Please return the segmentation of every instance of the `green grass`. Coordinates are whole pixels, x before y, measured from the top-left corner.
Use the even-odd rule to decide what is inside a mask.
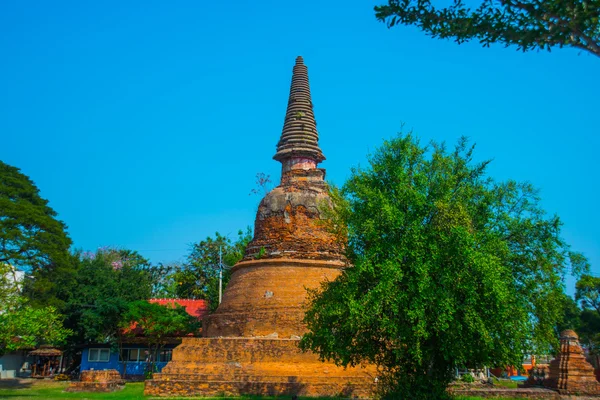
[[[7,388],[0,383],[0,398],[4,398],[14,400],[37,399],[110,399],[130,399],[134,400],[147,398],[143,394],[143,383],[135,383],[127,384],[123,390],[110,393],[71,393],[62,391],[68,386],[68,382],[38,381],[34,381]]]
[[[109,393],[100,393],[80,392],[76,393],[64,392],[64,389],[68,386],[68,382],[59,382],[44,380],[22,380],[20,381],[0,381],[0,399],[13,400],[39,400],[46,399],[50,400],[67,399],[109,399],[116,400],[120,399],[124,400],[153,399],[143,395],[144,383],[127,383],[123,390]],[[290,399],[290,396],[274,397],[244,396],[242,397],[219,397],[218,400],[247,400]],[[484,400],[479,397],[466,397],[460,396],[453,399],[456,400]],[[498,398],[495,400],[515,400],[510,398]],[[185,400],[186,398],[177,397],[178,400]],[[203,397],[204,400],[209,400],[210,398]],[[153,398],[162,400],[166,398]],[[513,387],[507,385],[502,387]],[[309,400],[316,400],[314,397]],[[310,398],[302,398],[307,400]],[[331,400],[334,398],[326,398]]]
[[[519,382],[508,379],[494,379],[493,382],[494,386],[496,386],[504,388],[516,389]]]
[[[0,381],[0,399],[15,400],[39,400],[46,399],[50,400],[67,399],[100,399],[125,400],[152,399],[152,397],[147,397],[143,395],[144,383],[127,383],[124,390],[107,393],[78,392],[72,393],[63,391],[68,386],[68,382],[59,382],[43,380],[21,380],[19,383],[7,381]],[[277,399],[277,397],[243,396],[245,397],[218,397],[219,400],[259,400]],[[278,399],[289,399],[291,396],[283,396]],[[187,398],[177,397],[178,400],[184,400]],[[202,400],[208,400],[212,398],[203,397]],[[166,398],[162,397],[157,399],[162,400]]]
[[[457,396],[459,397],[455,397],[454,400],[489,400],[489,398],[475,397],[469,397]],[[521,398],[517,398],[497,397],[493,397],[493,400],[524,400]]]

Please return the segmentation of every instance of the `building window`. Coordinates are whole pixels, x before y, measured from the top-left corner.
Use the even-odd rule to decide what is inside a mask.
[[[121,361],[134,362],[140,362],[147,361],[147,349],[129,348],[125,348],[127,349],[122,349],[121,356]]]
[[[88,352],[88,361],[91,362],[108,362],[110,357],[110,349],[106,348],[90,348]]]
[[[160,351],[158,361],[161,362],[170,362],[172,358],[172,349],[164,349]]]

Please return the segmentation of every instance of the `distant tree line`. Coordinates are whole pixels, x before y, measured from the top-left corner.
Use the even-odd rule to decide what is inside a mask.
[[[88,343],[107,343],[116,348],[132,331],[127,328],[135,324],[156,351],[165,341],[165,337],[198,333],[200,322],[186,313],[182,307],[168,307],[146,302],[152,298],[206,299],[214,310],[218,304],[219,251],[222,259],[224,288],[230,276],[229,268],[242,258],[247,244],[251,238],[250,228],[239,232],[235,241],[218,233],[192,244],[184,264],[153,264],[134,250],[105,247],[92,251],[72,250],[66,226],[40,195],[34,183],[18,169],[0,161],[0,354],[23,348],[30,348],[43,344],[63,346],[68,352],[75,353],[80,345]],[[25,272],[23,280],[16,279],[16,271]]]

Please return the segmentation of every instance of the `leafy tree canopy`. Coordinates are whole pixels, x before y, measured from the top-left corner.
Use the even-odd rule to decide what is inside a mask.
[[[154,285],[153,279],[155,274],[149,261],[136,252],[124,249],[100,248],[95,253],[77,251],[71,255],[69,265],[63,268],[42,270],[34,273],[33,279],[27,282],[26,292],[32,302],[39,305],[52,304],[65,316],[65,325],[75,333],[69,339],[69,344],[94,343],[116,343],[120,318],[132,301],[147,300],[152,296]]]
[[[34,271],[62,261],[67,256],[71,241],[67,235],[65,224],[56,219],[57,213],[48,206],[48,201],[40,197],[38,189],[32,181],[18,169],[0,161],[0,264],[4,263],[9,264],[21,270]]]
[[[205,299],[209,301],[210,308],[214,311],[218,305],[219,281],[219,251],[221,251],[221,258],[225,267],[223,271],[223,291],[230,279],[230,268],[243,258],[246,247],[252,238],[252,230],[248,227],[246,231],[238,230],[238,237],[235,242],[217,232],[214,237],[208,237],[204,240],[193,244],[184,266],[176,270],[173,275],[175,282],[177,297],[184,298]]]
[[[62,321],[63,318],[54,307],[34,308],[23,302],[18,306],[0,314],[0,355],[6,352],[22,349],[31,349],[43,344],[60,345],[64,343],[66,339],[72,332],[64,328]]]
[[[548,216],[540,207],[538,193],[529,183],[497,182],[486,176],[487,162],[473,162],[473,149],[463,137],[452,152],[442,144],[423,146],[410,134],[386,142],[369,160],[368,169],[356,169],[341,190],[333,190],[335,224],[347,227],[349,260],[354,266],[345,270],[336,280],[324,283],[321,291],[311,292],[309,309],[305,318],[309,331],[302,339],[301,346],[341,365],[353,365],[363,362],[375,363],[381,370],[380,382],[386,398],[440,399],[446,396],[445,390],[456,366],[520,365],[526,352],[546,354],[557,341],[555,330],[563,309],[563,276],[567,268],[577,271],[588,267],[582,255],[572,252],[560,236],[561,221],[555,216]]]
[[[576,301],[571,297],[565,294],[563,298],[562,304],[562,310],[561,317],[557,324],[556,334],[559,335],[563,331],[567,329],[574,330],[579,333],[582,325],[581,318],[581,310],[578,306]]]
[[[576,330],[580,337],[582,343],[586,345],[591,353],[596,354],[600,354],[600,278],[587,274],[583,274],[576,285],[576,300],[580,302],[582,310],[580,317],[580,327]]]
[[[173,306],[157,304],[142,300],[130,303],[125,313],[121,318],[120,327],[127,330],[135,325],[135,329],[130,331],[134,333],[139,329],[139,333],[145,337],[162,344],[165,338],[172,337],[184,336],[191,333],[197,333],[200,327],[200,323],[198,319],[185,311],[185,307],[175,304]]]
[[[21,282],[17,270],[13,267],[7,264],[0,263],[0,313],[17,304],[20,297],[20,290]]]
[[[475,39],[479,40],[485,46],[495,42],[516,46],[523,51],[567,46],[577,48],[600,56],[600,0],[578,0],[574,1],[556,0],[482,0],[476,9],[471,9],[461,0],[454,0],[449,7],[437,8],[428,0],[389,0],[388,4],[375,7],[376,17],[381,21],[386,21],[389,27],[399,24],[415,25],[434,38],[453,38],[459,43]]]
[[[600,278],[585,273],[576,284],[576,300],[580,301],[583,309],[589,309],[595,311],[600,317]]]
[[[144,336],[154,350],[165,344],[167,338],[178,337],[198,333],[201,325],[200,321],[186,312],[184,307],[178,305],[170,306],[162,305],[145,301],[137,301],[130,303],[120,322],[120,328],[125,331],[130,335],[138,333]],[[135,325],[135,329],[130,328]]]
[[[143,335],[148,344],[150,351],[150,360],[151,364],[150,373],[154,372],[154,364],[158,358],[157,356],[164,345],[168,343],[168,339],[175,337],[187,336],[189,334],[198,334],[201,326],[200,320],[188,314],[182,306],[176,304],[172,305],[162,305],[145,301],[136,301],[129,304],[128,308],[119,322],[119,326],[121,334],[119,342],[121,348],[127,337],[138,335]]]
[[[33,348],[43,344],[61,345],[71,332],[63,327],[62,318],[53,307],[34,308],[28,304],[27,299],[21,295],[21,284],[15,274],[14,267],[4,264],[0,264],[0,355],[15,350]]]

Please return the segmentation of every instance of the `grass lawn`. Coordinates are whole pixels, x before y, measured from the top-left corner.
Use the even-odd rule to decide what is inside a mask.
[[[76,393],[62,392],[68,386],[68,382],[60,382],[41,380],[20,380],[18,384],[9,384],[0,380],[0,398],[15,400],[35,399],[39,400],[46,399],[119,399],[147,399],[143,394],[143,383],[135,383],[127,384],[125,388],[121,391],[110,393]]]
[[[507,379],[500,379],[498,380],[494,379],[493,382],[494,385],[500,387],[505,388],[516,389],[519,382],[511,380]]]
[[[121,391],[109,393],[71,393],[62,391],[68,386],[68,382],[58,382],[46,380],[6,380],[4,381],[0,380],[0,399],[21,400],[39,400],[46,399],[50,400],[67,399],[120,399],[125,400],[152,399],[143,395],[144,383],[127,383],[125,388]],[[221,397],[220,400],[259,400],[278,399],[275,397],[260,397],[252,396],[250,397]],[[456,397],[455,400],[482,400],[481,398],[475,397]],[[279,399],[290,400],[290,396],[279,397]],[[495,399],[498,400],[512,400],[510,399]],[[185,399],[180,397],[176,399],[182,400]],[[162,400],[166,398],[153,398]],[[310,398],[312,400],[316,398]]]
[[[21,400],[38,400],[47,399],[51,400],[66,399],[110,399],[115,400],[120,399],[124,400],[153,399],[143,395],[144,383],[127,383],[123,390],[109,393],[100,393],[80,392],[74,393],[64,392],[64,389],[68,386],[68,382],[58,382],[46,380],[21,380],[19,381],[0,381],[0,399]],[[218,400],[248,400],[259,399],[263,400],[276,399],[275,397],[259,397],[253,396],[245,397],[219,397]],[[280,399],[289,399],[291,396],[280,397]],[[177,397],[178,400],[183,400],[186,398]],[[204,397],[200,399],[208,400],[209,398]],[[163,397],[155,399],[166,399]]]

